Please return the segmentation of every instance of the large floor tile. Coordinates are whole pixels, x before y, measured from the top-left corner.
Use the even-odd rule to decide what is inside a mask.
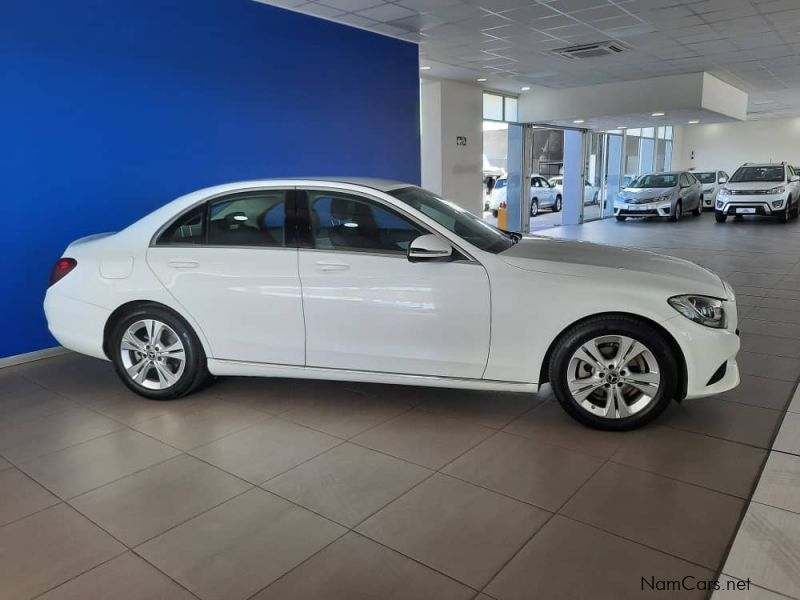
[[[540,397],[527,393],[509,393],[489,391],[456,390],[441,389],[425,398],[418,406],[423,410],[447,416],[470,420],[474,423],[495,429],[501,428],[542,401]]]
[[[746,502],[737,498],[624,466],[608,463],[598,471],[562,509],[563,514],[605,530],[707,567],[713,570],[719,566]]]
[[[782,309],[762,307],[758,307],[750,313],[749,317],[755,319],[780,323],[789,323],[796,324],[800,323],[800,312],[793,309]]]
[[[740,351],[736,358],[743,377],[750,375],[773,378],[792,383],[796,381],[800,376],[800,359],[744,351]]]
[[[92,411],[82,408],[75,408],[39,418],[29,418],[22,421],[10,423],[0,423],[0,453],[13,462],[20,462],[104,435],[123,428],[122,424]]]
[[[524,436],[534,440],[548,443],[603,458],[611,456],[619,447],[621,440],[619,435],[613,432],[608,432],[590,429],[581,425],[567,415],[559,404],[553,401],[548,401],[541,404],[505,427],[504,431]]]
[[[410,406],[402,403],[382,400],[378,398],[353,392],[342,393],[346,390],[340,390],[338,394],[302,402],[282,414],[282,418],[304,425],[341,438],[350,438],[407,410]]]
[[[770,378],[749,375],[742,378],[738,387],[718,395],[717,398],[748,405],[777,410],[784,410],[794,387],[793,383]],[[789,340],[789,338],[777,338],[770,336],[763,336],[778,340]]]
[[[725,279],[736,289],[738,285],[753,286],[758,286],[768,288],[776,287],[783,277],[782,275],[778,274],[758,272],[732,272]]]
[[[35,389],[23,394],[14,394],[6,396],[0,396],[0,426],[11,426],[15,423],[20,423],[30,419],[46,417],[53,414],[76,408],[80,406],[73,401],[45,389],[37,387]]]
[[[19,374],[19,369],[16,367],[12,368],[5,368],[0,371],[0,400],[10,396],[18,396],[42,389],[40,386],[29,379]]]
[[[797,359],[800,358],[800,340],[790,338],[750,333],[742,336],[741,341],[743,351],[751,352]],[[764,376],[771,377],[770,373],[765,373]]]
[[[191,600],[196,597],[133,553],[125,553],[63,584],[40,597],[38,600],[85,600],[90,599],[109,600]]]
[[[260,422],[253,426],[193,450],[192,454],[225,470],[255,484],[260,484],[320,454],[342,442],[342,440],[312,429],[276,418]]]
[[[724,574],[719,576],[719,589],[713,592],[710,600],[787,600],[787,596],[770,591],[755,585],[750,581],[737,579]]]
[[[794,394],[788,408],[790,412],[800,413],[800,385],[795,390]]]
[[[229,434],[246,428],[261,420],[269,418],[265,413],[237,406],[229,406],[222,403],[214,403],[191,411],[168,414],[134,424],[133,428],[182,450],[188,450],[221,438]]]
[[[548,519],[550,513],[444,475],[436,475],[418,486],[382,510],[358,527],[358,531],[376,540],[477,589],[483,587],[491,578]]]
[[[603,463],[602,459],[508,433],[498,432],[447,466],[442,472],[555,512]]]
[[[800,456],[778,452],[771,452],[763,471],[752,500],[764,504],[792,511],[800,514]]]
[[[8,461],[1,457],[0,458],[0,471],[11,468],[12,464],[8,462]]]
[[[110,395],[88,401],[84,405],[99,413],[126,424],[131,425],[166,415],[190,411],[198,407],[198,401],[193,396],[167,401],[158,401],[131,394],[129,395]]]
[[[431,471],[413,464],[347,442],[269,481],[263,487],[275,493],[348,527],[353,527],[430,475]]]
[[[752,333],[761,334],[779,337],[786,337],[794,339],[800,338],[800,324],[792,323],[768,321],[751,318],[748,316],[740,321],[739,326],[742,335],[747,335]]]
[[[748,499],[757,479],[767,451],[759,448],[665,427],[651,427],[625,434],[622,446],[612,457],[613,461],[683,481]]]
[[[171,577],[205,600],[238,600],[248,598],[343,534],[346,529],[265,491],[255,488],[177,527],[139,547],[136,551]]]
[[[0,471],[0,527],[58,503],[59,499],[22,472],[14,468],[10,468]]]
[[[134,546],[247,490],[249,485],[233,476],[192,457],[182,455],[146,469],[74,498],[71,503],[74,507],[130,546]]]
[[[474,597],[475,591],[395,552],[355,533],[349,533],[338,540],[255,596],[253,600],[352,600],[356,599],[427,600],[469,600]]]
[[[750,579],[756,585],[796,598],[800,598],[800,514],[756,503],[751,503],[743,520],[723,570],[726,573],[740,579]]]
[[[563,517],[556,514],[511,561],[486,588],[487,593],[500,600],[574,600],[588,598],[599,600],[631,600],[650,597],[689,598],[700,599],[705,597],[703,590],[660,592],[650,590],[642,580],[651,578],[662,581],[680,580],[688,576],[701,581],[714,578],[713,572],[663,553]]]
[[[440,468],[493,433],[493,430],[464,420],[451,418],[415,409],[361,434],[353,439],[356,443],[432,469]]]
[[[776,450],[796,455],[800,455],[800,413],[791,412],[787,412],[782,423],[774,444],[774,450]]]
[[[39,457],[19,464],[19,468],[62,498],[70,498],[177,455],[179,451],[141,433],[128,429],[123,429],[113,433],[54,452]]]
[[[65,504],[59,504],[0,528],[0,596],[5,600],[27,600],[56,586],[110,559],[124,551],[124,546]]]
[[[735,403],[711,397],[687,400],[680,404],[672,404],[659,419],[658,424],[763,448],[769,448],[773,436],[781,417],[781,411]]]

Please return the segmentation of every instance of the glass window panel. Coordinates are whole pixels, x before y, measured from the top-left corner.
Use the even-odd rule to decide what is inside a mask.
[[[492,120],[503,121],[503,97],[499,95],[487,93],[483,93],[483,119]]]
[[[504,119],[505,121],[516,122],[518,113],[518,102],[516,98],[506,97],[505,100],[505,110]]]
[[[213,245],[240,246],[285,246],[284,232],[286,191],[265,191],[251,194],[246,194],[217,201],[211,204],[209,211],[208,244]]]

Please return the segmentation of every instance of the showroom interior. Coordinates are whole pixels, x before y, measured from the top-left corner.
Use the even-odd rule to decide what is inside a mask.
[[[0,599],[460,599],[479,600],[677,598],[800,600],[800,220],[791,214],[792,193],[800,203],[800,2],[796,0],[79,0],[73,2],[4,0],[0,5],[0,59],[6,228],[1,243],[6,261],[0,349]],[[670,403],[656,420],[632,432],[595,430],[570,419],[538,366],[529,381],[537,390],[406,381],[405,385],[339,378],[217,376],[184,397],[159,402],[123,386],[111,362],[63,348],[52,334],[42,305],[72,241],[125,228],[177,198],[214,185],[272,179],[295,180],[372,178],[426,188],[485,229],[559,241],[547,260],[571,265],[579,246],[602,261],[608,246],[623,248],[609,272],[629,273],[639,250],[694,262],[729,283],[735,293],[739,385],[719,393]],[[490,301],[508,308],[504,330],[536,335],[535,325],[568,309],[527,287],[527,295]],[[778,169],[783,180],[768,184],[789,203],[735,209],[740,168]],[[676,195],[647,217],[620,211],[648,177],[675,179]],[[317,313],[340,346],[359,332],[360,307],[353,302],[347,319]],[[433,325],[424,322],[413,332],[421,358],[437,345]],[[258,328],[222,301],[208,309],[241,329]],[[265,298],[291,295],[278,283],[259,291]],[[302,215],[300,193],[287,195],[287,210]],[[101,268],[102,288],[124,278]],[[302,298],[333,294],[322,282]],[[260,333],[276,347],[297,342]],[[421,312],[408,295],[395,305]],[[688,187],[699,190],[696,208],[689,205]],[[328,219],[347,208],[332,201]],[[462,330],[480,329],[466,318]]]

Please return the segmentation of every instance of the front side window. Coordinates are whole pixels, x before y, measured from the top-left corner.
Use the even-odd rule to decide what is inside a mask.
[[[702,184],[714,184],[716,181],[716,172],[702,172],[700,173],[696,173],[696,176]]]
[[[323,191],[307,191],[313,248],[322,249],[405,254],[411,241],[421,235],[428,233],[410,220],[382,204],[364,197],[343,193]]]
[[[451,232],[478,248],[485,251],[495,253],[503,252],[516,243],[518,238],[491,225],[469,212],[454,204],[438,197],[434,194],[424,189],[413,186],[409,186],[392,190],[387,193],[422,213]]]
[[[743,166],[736,170],[730,180],[731,183],[749,182],[783,182],[785,177],[784,166]]]
[[[692,182],[691,182],[690,178],[687,174],[683,173],[680,177],[681,182],[681,186],[684,187],[690,186]]]
[[[210,203],[208,214],[208,236],[207,243],[211,245],[234,246],[262,246],[283,247],[285,243],[285,213],[287,192],[282,190],[262,191],[237,195]]]

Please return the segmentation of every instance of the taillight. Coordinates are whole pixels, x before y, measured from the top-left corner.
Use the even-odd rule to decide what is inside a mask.
[[[77,265],[77,261],[72,258],[61,258],[56,263],[53,268],[50,278],[49,286],[53,285],[59,281],[72,271]]]

